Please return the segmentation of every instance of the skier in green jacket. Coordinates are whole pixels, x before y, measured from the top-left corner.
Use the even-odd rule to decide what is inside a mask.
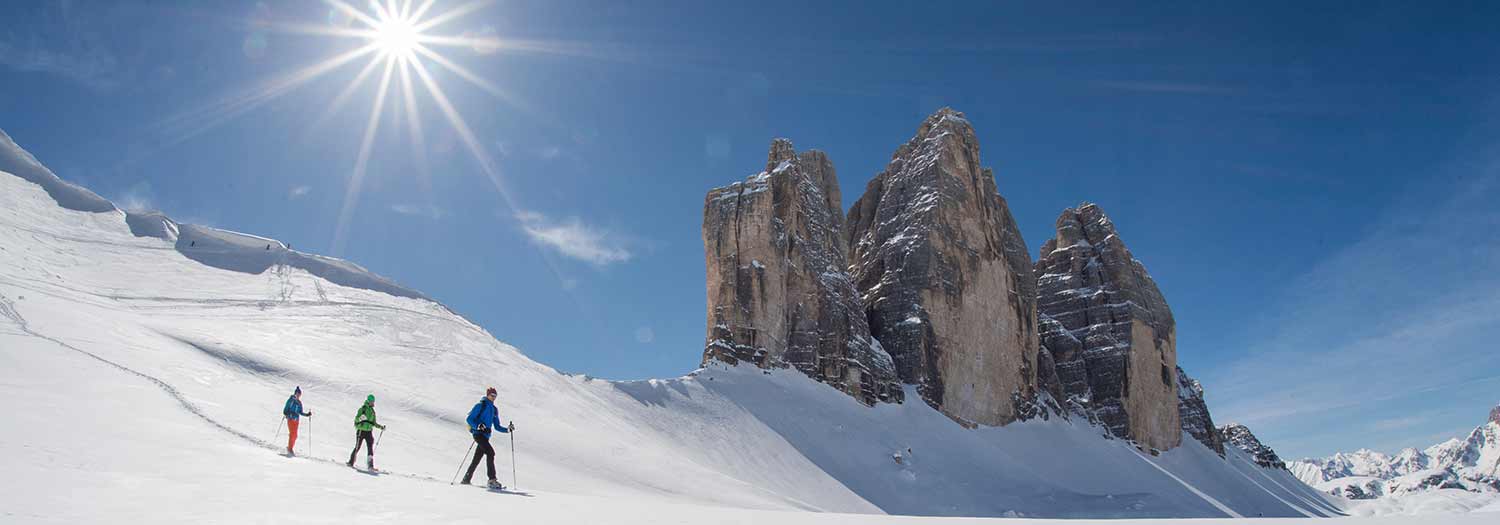
[[[357,431],[356,436],[356,444],[346,465],[352,467],[362,444],[367,447],[367,468],[372,471],[376,469],[373,461],[375,444],[373,429],[378,428],[384,430],[386,426],[378,423],[375,408],[375,395],[370,394],[363,405],[358,410],[354,422]]]

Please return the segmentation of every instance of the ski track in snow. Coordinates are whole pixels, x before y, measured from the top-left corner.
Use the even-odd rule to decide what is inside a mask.
[[[1320,508],[1326,513],[1339,516],[1348,516],[1342,509],[1336,508],[1326,501],[1321,500],[1317,501],[1309,500],[1303,495],[1287,487],[1273,476],[1269,475],[1252,463],[1241,458],[1239,461],[1247,467],[1251,471],[1274,484],[1288,494],[1296,498],[1309,508],[1317,509]],[[1310,513],[1308,517],[1318,517]],[[1297,510],[1304,510],[1300,508]]]
[[[1132,447],[1127,447],[1132,453],[1152,467],[1178,483],[1191,492],[1232,518],[1244,518],[1244,516],[1234,510],[1216,499],[1203,492],[1189,483],[1152,461],[1143,454]]]
[[[1293,504],[1271,490],[1267,488],[1262,484],[1243,471],[1235,469],[1238,473],[1253,484],[1270,494],[1277,500],[1301,513],[1306,517],[1313,518],[1319,516],[1307,510],[1301,506]],[[1244,461],[1239,458],[1233,458],[1234,461]]]
[[[154,384],[178,402],[184,409],[206,422],[228,433],[254,444],[273,449],[274,445],[223,424],[206,415],[201,408],[187,399],[173,386],[153,376],[143,373],[74,346],[56,338],[39,333],[31,329],[23,316],[16,310],[13,302],[7,297],[0,295],[0,303],[3,303],[5,316],[17,324],[25,334],[45,340],[67,349],[77,352],[121,371],[137,376]]]
[[[275,451],[281,448],[273,442],[260,439],[225,424],[209,416],[197,405],[188,399],[174,386],[156,377],[133,369],[67,343],[59,339],[39,333],[31,329],[25,319],[16,309],[12,300],[0,294],[0,313],[13,322],[27,335],[51,342],[59,346],[86,356],[120,371],[136,376],[153,384],[173,399],[184,409],[201,420],[224,432],[237,437],[246,442],[268,450]],[[382,470],[380,475],[395,475],[419,480],[442,483],[439,479],[428,476]],[[317,461],[346,468],[347,466],[331,459],[300,456],[298,458],[313,461]]]

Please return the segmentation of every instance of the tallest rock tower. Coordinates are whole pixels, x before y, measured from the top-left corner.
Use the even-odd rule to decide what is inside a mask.
[[[1035,284],[1029,252],[1004,199],[998,194],[992,170],[980,166],[979,145],[970,124],[961,113],[945,108],[925,119],[914,137],[897,149],[886,169],[873,179],[849,213],[850,273],[861,295],[872,334],[891,356],[902,383],[915,384],[924,401],[964,425],[1002,425],[1015,420],[1034,395],[1038,341],[1036,329]]]

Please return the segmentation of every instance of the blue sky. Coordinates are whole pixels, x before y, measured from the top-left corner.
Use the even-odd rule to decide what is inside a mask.
[[[362,40],[292,32],[287,27],[347,25],[322,2],[268,1],[215,3],[9,2],[0,9],[0,126],[57,172],[126,206],[158,208],[180,220],[280,238],[305,251],[338,254],[434,296],[540,361],[566,371],[623,379],[680,375],[697,366],[704,332],[704,269],[700,230],[703,193],[759,170],[772,136],[828,152],[840,175],[847,207],[927,114],[945,105],[967,112],[1034,256],[1061,210],[1085,200],[1100,203],[1160,284],[1178,319],[1179,361],[1205,384],[1216,420],[1245,422],[1286,456],[1320,455],[1343,449],[1425,446],[1474,427],[1499,398],[1500,212],[1499,92],[1500,14],[1492,3],[1176,3],[1143,10],[1114,3],[902,3],[495,2],[445,22],[429,33],[500,38],[503,48],[433,47],[492,87],[488,90],[429,60],[427,66],[489,162],[479,162],[418,80],[415,99],[425,145],[414,148],[397,89],[388,94],[357,195],[348,192],[378,90],[379,67],[332,112],[328,110],[369,60],[361,58],[293,87],[276,79],[362,45]],[[436,0],[433,15],[465,4]]]

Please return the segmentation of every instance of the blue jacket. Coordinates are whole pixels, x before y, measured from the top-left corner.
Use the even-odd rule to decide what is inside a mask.
[[[298,420],[302,415],[311,415],[303,412],[303,407],[299,399],[294,396],[290,396],[287,401],[284,407],[283,414],[288,420]]]
[[[498,418],[498,409],[486,396],[472,408],[466,420],[471,432],[475,435],[489,439],[492,430],[504,433],[508,432],[507,428],[501,424]],[[483,430],[479,429],[481,425],[485,426]]]

